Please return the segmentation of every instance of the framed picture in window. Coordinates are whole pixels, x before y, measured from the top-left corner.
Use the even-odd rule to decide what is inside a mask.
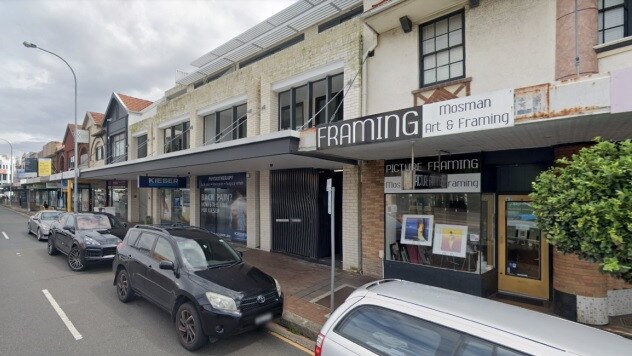
[[[435,224],[433,254],[437,254],[456,257],[464,258],[466,254],[467,235],[468,227],[464,225]]]
[[[400,243],[403,244],[426,246],[432,246],[433,225],[434,215],[402,215],[402,225]]]

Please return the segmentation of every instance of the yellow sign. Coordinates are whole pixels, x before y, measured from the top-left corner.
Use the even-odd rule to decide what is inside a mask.
[[[41,158],[39,159],[38,160],[38,176],[50,176],[52,173],[52,160],[49,158]]]

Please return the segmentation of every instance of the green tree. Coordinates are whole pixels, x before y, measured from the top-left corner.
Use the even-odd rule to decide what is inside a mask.
[[[533,184],[534,191],[531,195],[534,211],[541,228],[547,233],[547,240],[563,253],[575,253],[582,259],[599,264],[602,271],[632,282],[632,142],[628,140],[620,142],[609,142],[597,138],[595,145],[583,149],[569,160],[564,158],[557,161],[558,165],[540,174]]]

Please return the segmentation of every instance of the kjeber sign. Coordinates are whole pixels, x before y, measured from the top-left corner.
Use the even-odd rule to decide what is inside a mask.
[[[360,144],[383,142],[416,138],[421,138],[421,126],[422,120],[421,107],[413,107],[411,108],[398,110],[359,118],[350,120],[345,120],[329,124],[322,124],[317,127],[317,149],[326,149],[338,147],[352,146]]]
[[[141,188],[186,188],[186,184],[187,180],[186,177],[164,177],[142,176],[138,176],[138,187]]]
[[[423,119],[422,137],[429,137],[484,130],[514,126],[514,98],[513,89],[505,89],[494,92],[423,105]]]

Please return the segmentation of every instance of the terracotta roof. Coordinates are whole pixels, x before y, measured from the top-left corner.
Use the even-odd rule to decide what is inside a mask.
[[[133,97],[118,93],[116,93],[128,110],[137,112],[141,111],[153,103],[153,102],[146,100]]]
[[[104,114],[95,112],[90,112],[90,114],[92,117],[94,121],[97,126],[102,126],[104,119]]]

